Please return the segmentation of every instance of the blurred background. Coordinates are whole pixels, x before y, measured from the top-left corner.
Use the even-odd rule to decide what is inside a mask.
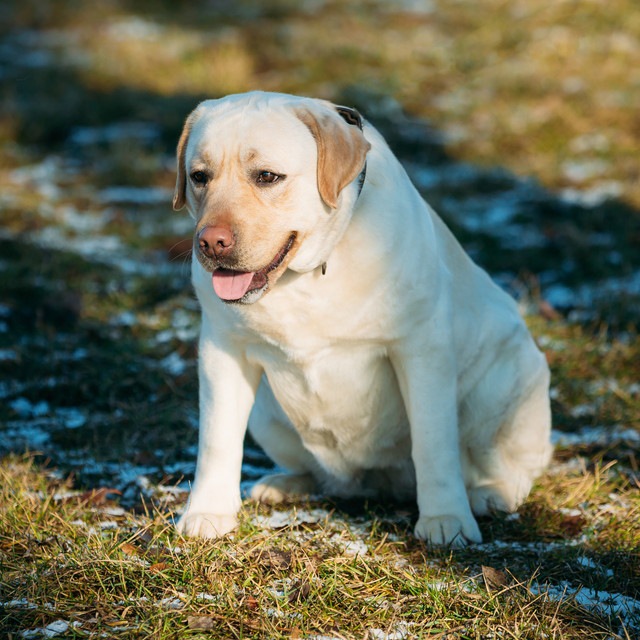
[[[0,452],[35,450],[88,485],[106,484],[123,492],[123,501],[133,504],[142,491],[171,503],[192,474],[196,452],[197,401],[195,363],[198,310],[189,282],[190,219],[171,210],[175,145],[185,116],[200,100],[255,89],[299,93],[354,106],[380,128],[423,194],[453,229],[467,250],[499,283],[517,297],[554,370],[554,421],[565,432],[602,425],[640,428],[640,395],[637,334],[640,302],[640,12],[636,0],[481,0],[190,0],[105,0],[96,4],[72,0],[2,0],[0,22]],[[249,443],[244,478],[249,482],[270,465]]]

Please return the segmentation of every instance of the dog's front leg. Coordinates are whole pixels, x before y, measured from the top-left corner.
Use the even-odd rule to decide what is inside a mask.
[[[411,344],[403,346],[392,354],[392,359],[403,397],[410,424],[412,447],[412,456],[416,475],[419,518],[415,527],[415,536],[431,544],[461,546],[469,542],[482,542],[481,534],[470,507],[462,475],[457,418],[455,360],[450,346],[425,347],[425,352]]]
[[[261,370],[247,362],[243,355],[228,347],[221,347],[214,344],[204,317],[199,347],[199,376],[200,422],[198,458],[194,482],[187,507],[177,525],[178,530],[185,535],[214,538],[225,535],[237,526],[237,513],[241,505],[240,482],[244,440],[248,419],[255,397],[261,374]]]

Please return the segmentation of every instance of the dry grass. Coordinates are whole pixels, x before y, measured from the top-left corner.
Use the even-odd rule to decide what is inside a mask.
[[[310,504],[287,526],[272,530],[264,513],[247,504],[238,533],[218,542],[183,540],[174,534],[166,516],[158,513],[137,516],[116,507],[103,492],[69,492],[64,482],[34,466],[29,459],[9,458],[2,463],[0,547],[3,553],[2,595],[5,613],[0,627],[8,636],[20,629],[42,628],[61,619],[80,637],[219,637],[292,638],[327,636],[334,638],[391,637],[508,638],[603,638],[625,633],[620,622],[600,612],[588,612],[569,597],[559,601],[545,594],[544,580],[561,577],[591,587],[625,592],[637,588],[638,508],[615,522],[604,522],[602,505],[611,503],[610,493],[615,491],[618,502],[633,499],[632,491],[612,479],[609,471],[601,469],[596,480],[584,474],[557,475],[536,493],[519,520],[483,522],[484,530],[501,526],[505,543],[451,553],[427,549],[410,538],[406,516],[363,511],[360,516],[347,515],[338,506],[309,519]],[[634,536],[635,556],[615,542],[615,553],[604,554],[606,531],[623,528]],[[579,521],[565,509],[585,502]],[[546,536],[557,543],[546,547],[536,543]],[[585,563],[584,557],[594,558],[596,569]],[[572,498],[558,498],[566,490]]]

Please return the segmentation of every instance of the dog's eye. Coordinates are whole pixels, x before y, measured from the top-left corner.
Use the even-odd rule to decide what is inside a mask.
[[[205,185],[208,181],[208,175],[204,171],[198,170],[197,171],[193,171],[190,175],[191,180],[198,185]]]
[[[256,181],[259,184],[272,184],[284,178],[284,176],[274,173],[270,171],[262,171],[257,174]]]

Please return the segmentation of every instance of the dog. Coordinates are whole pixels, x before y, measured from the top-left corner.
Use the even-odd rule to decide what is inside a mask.
[[[459,546],[483,540],[475,517],[497,510],[512,512],[522,503],[550,459],[549,369],[512,300],[471,260],[439,217],[424,201],[378,131],[355,110],[321,100],[267,92],[250,92],[202,102],[187,118],[177,148],[177,177],[173,205],[177,211],[185,206],[195,223],[191,278],[203,312],[199,348],[199,449],[195,478],[186,508],[176,527],[186,536],[221,537],[235,528],[241,503],[240,478],[246,429],[282,471],[259,480],[250,493],[253,499],[273,504],[320,492],[336,496],[387,496],[416,500],[419,512],[414,535],[430,544]]]

